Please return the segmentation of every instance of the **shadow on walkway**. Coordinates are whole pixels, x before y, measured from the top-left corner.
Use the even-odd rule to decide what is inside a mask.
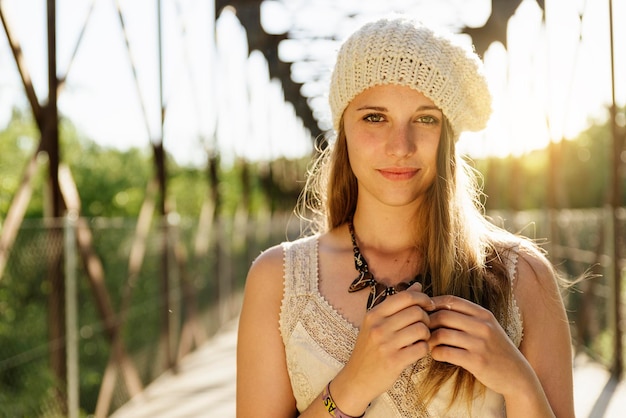
[[[626,417],[626,381],[618,381],[613,378],[608,370],[591,360],[585,354],[580,354],[575,358],[574,371],[574,390],[576,414],[577,418],[622,418]]]
[[[619,382],[615,379],[611,377],[607,382],[602,391],[600,395],[596,401],[589,415],[589,418],[600,418],[605,417],[608,407],[616,391]],[[622,412],[626,415],[626,409]]]

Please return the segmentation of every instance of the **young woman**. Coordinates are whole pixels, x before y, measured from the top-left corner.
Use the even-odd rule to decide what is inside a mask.
[[[266,250],[250,268],[240,320],[238,348],[237,416],[241,418],[332,417],[573,417],[572,362],[569,328],[553,267],[532,243],[493,226],[483,218],[473,174],[455,150],[455,142],[462,131],[483,129],[491,113],[491,98],[478,56],[446,36],[405,18],[392,18],[366,24],[341,46],[331,80],[329,98],[337,137],[322,154],[310,176],[304,200],[315,213],[313,235]]]

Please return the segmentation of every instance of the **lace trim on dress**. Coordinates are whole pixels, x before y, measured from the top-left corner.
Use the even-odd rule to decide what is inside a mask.
[[[510,278],[511,298],[511,303],[510,307],[507,311],[508,315],[504,323],[508,325],[505,328],[506,333],[516,346],[519,347],[523,338],[523,323],[521,313],[517,303],[513,289],[517,278],[517,266],[519,254],[519,244],[516,244],[512,249],[508,251],[506,263],[508,273]]]
[[[285,252],[285,285],[284,296],[281,311],[281,331],[284,339],[290,336],[297,322],[301,324],[315,341],[336,360],[344,364],[348,361],[359,331],[339,313],[319,292],[318,284],[317,237],[309,237],[299,241],[301,245],[284,244]]]

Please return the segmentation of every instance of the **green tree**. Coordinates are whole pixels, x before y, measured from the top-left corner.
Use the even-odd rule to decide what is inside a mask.
[[[24,112],[18,109],[14,109],[6,129],[0,131],[0,225],[2,225],[15,194],[20,184],[26,164],[35,152],[39,142],[40,135],[30,114]],[[42,181],[45,171],[42,163],[36,177],[33,182],[34,188],[31,201],[25,217],[40,217],[43,210]],[[41,163],[46,158],[40,158]]]
[[[611,180],[612,160],[612,139],[609,121],[597,121],[573,140],[565,140],[555,146],[558,151],[556,169],[558,199],[560,204],[570,208],[581,208],[602,207],[606,202]],[[485,192],[488,196],[486,205],[487,209],[537,209],[546,207],[548,200],[548,188],[550,161],[548,148],[533,151],[521,156],[501,158],[493,157],[477,160],[474,165],[485,177]],[[626,183],[622,182],[622,204],[626,206]],[[622,126],[620,135],[624,135],[624,130]],[[623,109],[619,114],[623,117]]]
[[[610,128],[608,123],[593,125],[579,135],[575,141],[566,141],[563,151],[563,169],[567,194],[570,206],[575,208],[592,207],[601,207],[606,203],[611,179],[611,155],[612,149]]]

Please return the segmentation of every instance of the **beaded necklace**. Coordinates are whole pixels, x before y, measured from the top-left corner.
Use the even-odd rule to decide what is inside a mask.
[[[383,301],[388,296],[407,289],[415,283],[422,282],[422,274],[416,275],[414,279],[409,282],[402,282],[395,286],[387,286],[377,281],[369,270],[368,265],[357,244],[352,220],[348,220],[348,225],[353,247],[355,267],[360,275],[353,281],[348,290],[349,294],[370,287],[370,292],[366,307],[368,311]]]

